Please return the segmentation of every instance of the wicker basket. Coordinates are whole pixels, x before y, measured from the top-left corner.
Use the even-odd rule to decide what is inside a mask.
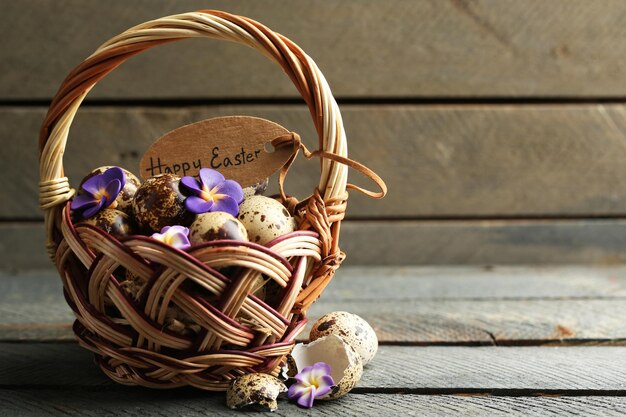
[[[363,166],[347,158],[347,144],[340,112],[326,81],[312,59],[291,41],[248,18],[217,11],[199,11],[156,19],[132,28],[105,43],[68,75],[52,101],[40,134],[40,204],[45,213],[47,248],[63,280],[64,294],[76,317],[73,329],[81,345],[95,353],[97,363],[110,378],[122,384],[167,388],[189,385],[208,390],[223,390],[234,377],[250,372],[277,373],[306,322],[306,310],[320,295],[344,257],[338,246],[338,238],[348,196],[346,188],[354,188],[380,198],[386,191],[380,178]],[[74,193],[63,171],[63,154],[71,123],[82,101],[95,84],[128,58],[154,46],[193,37],[204,37],[237,42],[253,48],[280,66],[293,82],[309,107],[319,138],[319,151],[308,153],[295,134],[283,140],[282,146],[294,146],[294,154],[279,176],[279,183],[284,204],[301,219],[299,230],[279,238],[265,246],[246,242],[218,241],[196,246],[185,252],[144,236],[118,239],[91,225],[72,224],[69,205]],[[289,166],[301,148],[309,159],[316,155],[321,161],[320,184],[309,198],[299,201],[285,195],[282,186]],[[173,305],[192,319],[199,330],[194,338],[164,329],[166,314]],[[261,275],[281,287],[277,302],[270,306],[252,294],[252,287]],[[381,188],[379,193],[369,192],[347,183],[347,167],[354,167],[376,181]],[[143,297],[135,301],[120,284],[120,272],[131,274],[146,285]],[[223,270],[236,271],[227,277]]]

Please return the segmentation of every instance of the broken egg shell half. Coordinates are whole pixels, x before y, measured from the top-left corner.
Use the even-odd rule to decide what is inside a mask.
[[[238,218],[244,225],[248,233],[248,237],[250,241],[263,245],[282,235],[295,231],[297,228],[296,220],[281,203],[271,198],[259,195],[254,195],[245,199],[240,205]]]
[[[189,229],[189,239],[192,244],[198,244],[211,241],[227,239],[231,240],[248,241],[248,235],[244,226],[239,220],[228,213],[224,212],[209,212],[207,213],[199,214],[196,219],[191,225]]]
[[[355,314],[343,311],[329,313],[323,316],[314,323],[310,333],[309,340],[313,341],[330,334],[334,334],[340,337],[350,345],[360,356],[364,366],[374,358],[378,348],[378,340],[374,329],[362,318]]]
[[[360,381],[363,371],[362,361],[360,357],[353,348],[337,335],[332,334],[320,338],[307,344],[300,343],[295,345],[291,354],[296,367],[299,372],[306,367],[322,361],[331,367],[331,375],[335,385],[329,393],[319,398],[321,400],[328,400],[340,398],[348,393]]]
[[[227,390],[226,397],[227,406],[232,409],[237,409],[252,405],[256,405],[264,408],[270,411],[274,411],[278,408],[277,399],[281,393],[287,392],[287,386],[277,378],[271,375],[262,373],[251,373],[239,377],[232,382]]]

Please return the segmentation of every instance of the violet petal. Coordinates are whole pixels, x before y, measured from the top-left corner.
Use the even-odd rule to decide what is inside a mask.
[[[190,196],[185,199],[185,206],[189,211],[193,213],[198,214],[204,213],[210,211],[214,204],[212,201],[206,201],[199,197],[194,196]]]
[[[184,189],[185,189],[194,193],[194,194],[198,194],[201,192],[201,188],[196,178],[190,176],[186,176],[182,178],[180,182]]]
[[[104,184],[108,184],[112,181],[117,180],[120,182],[120,189],[124,187],[126,181],[126,177],[123,170],[119,167],[111,167],[102,173],[101,176]]]
[[[122,184],[119,179],[114,179],[107,184],[105,188],[105,192],[108,197],[107,200],[106,204],[107,206],[114,202],[115,201],[122,188]]]
[[[82,210],[89,206],[93,206],[97,205],[97,200],[94,199],[93,195],[88,193],[86,194],[81,194],[76,196],[73,200],[71,204],[71,210]]]
[[[89,218],[97,214],[104,205],[106,201],[106,197],[102,197],[100,201],[95,205],[94,206],[87,209],[81,215],[85,218]]]
[[[317,378],[319,378],[325,375],[330,375],[331,373],[331,366],[326,363],[322,362],[318,362],[311,366],[309,371],[312,377]]]
[[[221,195],[220,198],[216,198],[213,207],[209,210],[213,212],[219,211],[228,213],[235,217],[239,214],[239,206],[237,202],[233,198],[228,195]]]
[[[289,399],[297,399],[306,394],[310,391],[310,385],[309,385],[305,383],[295,383],[290,386],[288,390],[288,394],[287,395]]]
[[[161,233],[167,233],[169,230],[169,233],[179,233],[185,235],[183,236],[188,236],[189,232],[189,228],[179,225],[176,225],[172,226],[165,226],[161,231]]]
[[[104,179],[102,174],[96,175],[88,179],[83,183],[81,187],[86,191],[94,195],[98,193],[102,189],[108,184],[104,182]]]
[[[318,386],[316,394],[316,397],[320,397],[325,395],[330,392],[335,385],[333,378],[329,375],[323,375],[322,377],[318,379]]]
[[[316,390],[314,386],[310,386],[308,392],[307,392],[300,396],[297,400],[297,404],[303,407],[308,408],[312,408],[315,397],[315,394]]]
[[[207,168],[202,168],[199,172],[199,176],[202,183],[208,190],[210,190],[215,187],[219,185],[226,180],[223,175],[219,172],[215,170]]]
[[[217,192],[221,194],[226,194],[233,198],[238,204],[242,202],[244,198],[243,191],[241,185],[237,182],[233,180],[225,180],[222,184],[218,186]]]
[[[188,228],[180,225],[173,226],[166,226],[161,229],[161,233],[156,233],[152,234],[151,238],[158,240],[178,249],[184,250],[190,247],[191,245],[188,238],[189,230]]]
[[[168,243],[172,246],[181,250],[187,249],[191,246],[189,240],[187,236],[181,233],[174,233],[169,237],[169,241]]]

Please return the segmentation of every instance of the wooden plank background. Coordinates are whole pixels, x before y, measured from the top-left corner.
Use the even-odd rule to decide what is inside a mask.
[[[316,405],[307,416],[398,415],[452,416],[457,415],[535,416],[554,415],[622,416],[626,411],[624,380],[626,376],[626,328],[622,319],[625,313],[626,267],[436,267],[341,267],[325,294],[310,310],[311,321],[329,310],[340,308],[359,313],[373,325],[381,343],[376,359],[366,366],[363,378],[351,394],[340,400]],[[31,271],[0,275],[0,409],[11,415],[55,416],[190,415],[227,415],[223,395],[184,389],[158,391],[118,385],[107,379],[95,366],[91,353],[75,344],[70,328],[73,315],[61,296],[61,282],[51,272]],[[287,402],[281,402],[276,415],[287,416],[303,412]]]
[[[618,0],[566,0],[388,1],[249,1],[157,1],[25,0],[0,4],[0,74],[0,176],[6,180],[0,190],[0,267],[9,270],[49,266],[42,247],[42,225],[37,203],[37,132],[53,93],[69,70],[108,38],[141,21],[201,7],[222,9],[247,15],[290,37],[314,58],[326,76],[340,104],[348,134],[350,155],[375,169],[389,183],[389,197],[374,202],[353,193],[341,241],[352,264],[464,264],[615,263],[625,261],[626,166],[623,161],[626,148],[626,43],[626,4]],[[132,59],[95,88],[73,125],[65,159],[67,171],[74,185],[92,166],[118,164],[136,171],[139,158],[152,141],[167,131],[184,124],[217,115],[248,114],[268,118],[302,134],[308,144],[315,144],[314,132],[306,110],[283,73],[261,57],[241,46],[211,41],[194,40],[164,46]],[[300,161],[289,177],[288,190],[303,198],[315,184],[317,163]],[[351,178],[362,186],[368,184],[356,175]]]

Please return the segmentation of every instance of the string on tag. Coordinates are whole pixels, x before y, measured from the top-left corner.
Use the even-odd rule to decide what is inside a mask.
[[[373,198],[380,199],[384,197],[387,193],[387,187],[382,178],[369,168],[362,164],[349,158],[338,155],[334,153],[323,150],[310,151],[302,142],[301,138],[295,131],[288,134],[282,135],[272,140],[271,143],[275,148],[281,148],[287,146],[293,146],[293,153],[281,169],[279,175],[279,191],[281,198],[285,201],[289,200],[284,191],[284,183],[288,172],[301,150],[307,160],[317,157],[330,160],[342,164],[359,172],[370,179],[379,187],[380,191],[371,191],[350,183],[346,184],[346,189],[351,189]]]

